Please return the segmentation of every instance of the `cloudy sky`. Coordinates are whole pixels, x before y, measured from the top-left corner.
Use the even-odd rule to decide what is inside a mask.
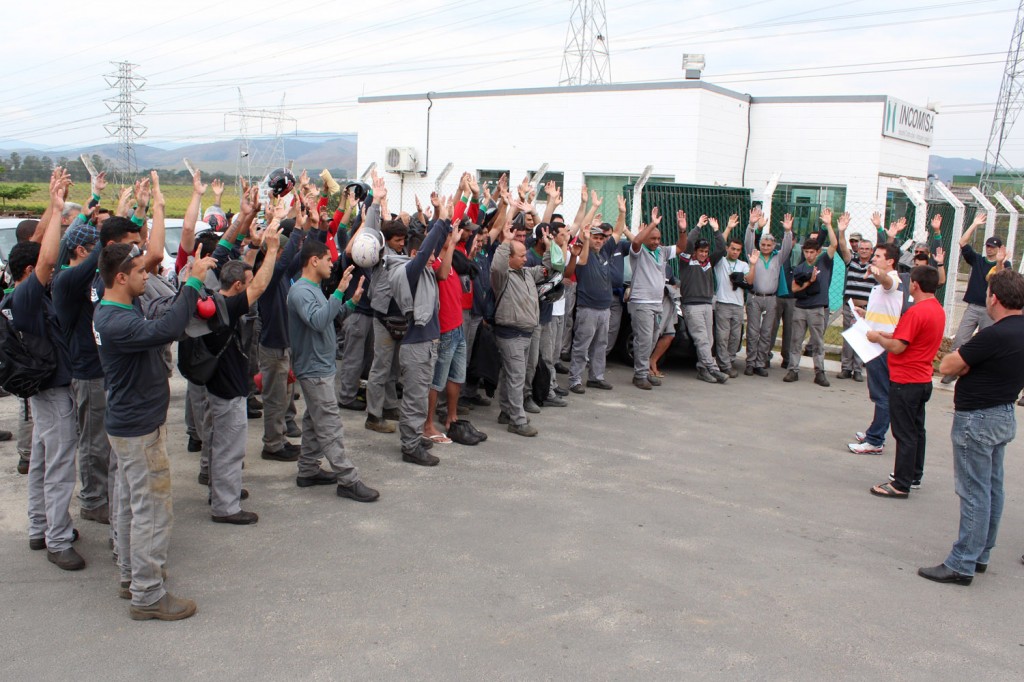
[[[23,141],[38,147],[65,147],[109,142],[103,125],[113,120],[103,100],[114,95],[103,78],[113,70],[110,61],[132,61],[146,81],[138,95],[147,105],[139,119],[148,129],[146,140],[183,143],[236,137],[239,128],[229,113],[239,107],[239,86],[248,107],[279,108],[282,98],[299,131],[354,132],[357,96],[558,85],[571,0],[508,0],[502,4],[471,0],[377,0],[366,2],[310,0],[283,14],[279,0],[249,0],[245,3],[176,2],[163,14],[121,2],[94,0],[86,5],[59,0],[44,6],[23,2],[5,3],[5,47],[9,57],[0,112],[0,149]],[[754,95],[887,94],[921,105],[936,103],[940,111],[933,154],[983,158],[1017,9],[1014,0],[849,0],[817,4],[788,0],[605,0],[613,82],[677,81],[683,52],[705,52],[707,81]],[[1024,120],[1004,148],[1010,162],[1024,167]]]

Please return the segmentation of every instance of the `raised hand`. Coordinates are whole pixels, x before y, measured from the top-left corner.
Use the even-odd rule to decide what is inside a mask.
[[[349,284],[350,284],[355,265],[349,265],[344,271],[338,285],[338,289],[343,291],[347,290]],[[354,296],[352,300],[356,300]],[[362,276],[359,281],[362,281]]]
[[[819,269],[816,267],[814,267],[809,281],[811,282],[815,282],[819,273]]]
[[[318,228],[320,223],[320,217],[319,212],[317,209],[318,198],[315,194],[311,194],[301,199],[311,222],[313,228]]]
[[[552,180],[550,190],[546,189],[549,203],[555,206],[561,205],[562,201],[561,191]]]
[[[840,232],[845,232],[849,225],[851,217],[849,212],[844,212],[839,216],[838,221],[838,227]]]
[[[66,189],[71,185],[70,176],[63,168],[58,166],[52,171],[49,186],[49,191],[50,205],[54,211],[62,211],[65,204]]]
[[[625,214],[626,210],[626,201],[624,197],[620,195],[616,196],[618,208],[620,214]]]
[[[225,185],[220,179],[216,178],[210,182],[210,187],[213,192],[215,198],[215,202],[219,203],[220,199],[225,191]]]
[[[159,182],[159,176],[157,170],[152,170],[150,174],[150,183],[153,207],[154,206],[164,207],[166,202],[161,190]]]
[[[833,213],[831,208],[827,207],[821,211],[820,215],[820,219],[823,224],[830,225],[832,224]]]
[[[687,217],[686,213],[682,210],[677,210],[677,226],[680,231],[685,231],[687,228]]]
[[[793,214],[785,213],[781,222],[782,226],[785,231],[792,231],[793,227],[794,219],[792,215]]]
[[[517,190],[520,200],[526,200],[528,194],[530,190],[530,176],[527,174],[517,188]]]
[[[351,298],[354,303],[358,303],[361,299],[365,288],[364,284],[365,278],[361,275],[357,283],[357,286]]]
[[[739,220],[739,215],[734,213],[730,215],[727,224],[727,229],[730,230],[738,226],[740,221]]]
[[[749,225],[757,225],[759,222],[763,214],[762,210],[759,206],[755,206],[750,209],[749,216]]]
[[[971,225],[975,227],[985,223],[987,219],[987,213],[983,212],[977,212]]]
[[[96,177],[91,179],[92,191],[98,195],[106,188],[108,183],[105,171],[101,171]]]
[[[719,231],[719,222],[717,218],[711,217],[707,217],[707,221],[710,225],[714,233]]]
[[[870,220],[872,224],[876,229],[880,229],[881,225],[881,219],[882,217],[880,212],[876,211],[872,213]]]
[[[148,206],[151,196],[150,180],[146,178],[135,183],[135,196],[138,207],[144,207]]]
[[[589,197],[589,191],[587,186],[585,182],[581,188],[581,193],[580,200],[582,205],[586,205]]]
[[[1005,263],[1006,259],[1007,251],[1005,245],[998,247],[995,260],[998,265],[997,267],[1001,267]]]
[[[759,251],[754,251],[748,254],[748,260],[752,268],[756,264],[760,255]]]
[[[290,209],[291,208],[287,202],[282,198],[278,198],[272,209],[272,219],[279,221],[283,220],[287,216]],[[316,219],[318,222],[319,216],[315,210],[311,212],[316,215]]]
[[[699,229],[703,227],[709,223],[709,219],[707,215],[703,214],[698,218],[697,226]]]
[[[945,252],[942,246],[938,246],[935,250],[934,257],[935,261],[938,266],[944,265],[945,256]]]
[[[659,226],[662,219],[659,208],[656,206],[651,209],[651,221],[650,226],[657,227]]]
[[[480,189],[479,184],[477,178],[473,175],[469,174],[468,187],[473,198],[478,198],[480,195]]]
[[[932,230],[938,233],[941,229],[942,219],[942,215],[937,213],[931,218],[930,225]]]
[[[890,223],[889,227],[886,232],[890,239],[894,239],[900,230],[899,222],[895,221]]]
[[[202,246],[197,246],[194,256],[194,260],[191,269],[190,276],[195,277],[204,283],[207,274],[212,269],[216,267],[216,261],[212,256],[200,257]]]
[[[591,191],[591,205],[592,209],[598,208],[603,204],[603,200],[596,191]]]
[[[240,213],[247,215],[254,215],[259,211],[258,187],[254,186],[250,188],[246,185],[243,185],[243,190],[240,196]]]
[[[198,168],[193,176],[193,189],[194,193],[201,195],[205,194],[207,190],[208,186],[202,182],[201,172]]]
[[[268,254],[272,254],[278,250],[280,246],[280,227],[278,222],[272,221],[262,232],[260,238],[260,245],[266,242]]]
[[[380,204],[385,201],[387,194],[387,188],[384,179],[376,174],[376,170],[372,172],[372,180],[373,202],[374,203]]]

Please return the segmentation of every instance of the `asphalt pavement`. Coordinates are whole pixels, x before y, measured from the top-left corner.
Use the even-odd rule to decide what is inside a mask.
[[[432,469],[401,463],[397,436],[365,431],[360,413],[343,412],[347,448],[366,482],[382,491],[380,501],[366,505],[336,497],[333,487],[296,488],[294,464],[260,460],[262,422],[250,420],[244,485],[253,495],[242,507],[260,514],[259,524],[241,528],[211,523],[205,488],[197,484],[198,456],[187,452],[183,421],[184,381],[174,380],[168,424],[175,514],[169,565],[169,590],[198,601],[198,615],[177,623],[130,621],[107,543],[107,526],[74,518],[83,538],[75,545],[89,563],[83,572],[64,573],[27,547],[25,477],[16,474],[13,443],[0,449],[0,669],[7,680],[272,679],[587,679],[1019,679],[1024,668],[1024,634],[1020,604],[1024,580],[1024,467],[1019,439],[1006,452],[1006,510],[990,569],[969,587],[936,584],[917,577],[916,568],[941,563],[956,536],[958,517],[951,458],[952,392],[936,389],[927,409],[928,451],[923,487],[904,501],[878,499],[867,492],[892,470],[894,448],[890,439],[882,456],[853,456],[845,446],[871,417],[866,385],[833,379],[831,388],[819,388],[806,368],[797,384],[784,384],[777,363],[769,378],[741,376],[721,386],[702,383],[691,369],[670,367],[663,386],[647,393],[631,387],[629,369],[610,364],[611,392],[592,389],[532,418],[540,436],[522,439],[496,424],[497,406],[475,409],[468,418],[491,438],[481,446],[437,445],[442,464]],[[0,426],[15,428],[17,401],[0,400]]]

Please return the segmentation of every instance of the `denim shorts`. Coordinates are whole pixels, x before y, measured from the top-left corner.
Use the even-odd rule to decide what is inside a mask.
[[[444,392],[447,381],[458,384],[464,384],[466,379],[467,348],[462,328],[461,326],[441,334],[440,339],[437,359],[430,387],[439,392]]]

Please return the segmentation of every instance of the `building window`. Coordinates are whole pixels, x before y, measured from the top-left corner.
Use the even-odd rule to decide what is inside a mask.
[[[479,169],[477,172],[477,179],[482,192],[484,185],[488,186],[493,193],[497,187],[498,181],[502,175],[508,176],[509,172],[508,170]],[[514,185],[509,178],[510,188]]]
[[[818,227],[820,211],[826,207],[832,208],[834,216],[845,212],[846,186],[837,186],[779,184],[772,198],[772,214],[781,220],[781,216],[788,213],[794,216],[794,236],[799,241]]]
[[[606,222],[614,224],[618,214],[617,197],[623,196],[623,187],[633,184],[639,180],[640,175],[622,175],[584,174],[584,181],[590,190],[596,191],[602,200],[601,212]],[[647,182],[657,184],[674,182],[674,176],[656,176],[652,175]]]
[[[559,188],[563,191],[563,202],[565,198],[564,193],[564,172],[559,172],[547,171],[541,179],[536,190],[537,191],[536,202],[547,202],[547,195],[544,189],[544,184],[550,181],[554,181]],[[528,172],[531,178],[536,172],[534,169]],[[518,182],[514,184],[518,185]]]

